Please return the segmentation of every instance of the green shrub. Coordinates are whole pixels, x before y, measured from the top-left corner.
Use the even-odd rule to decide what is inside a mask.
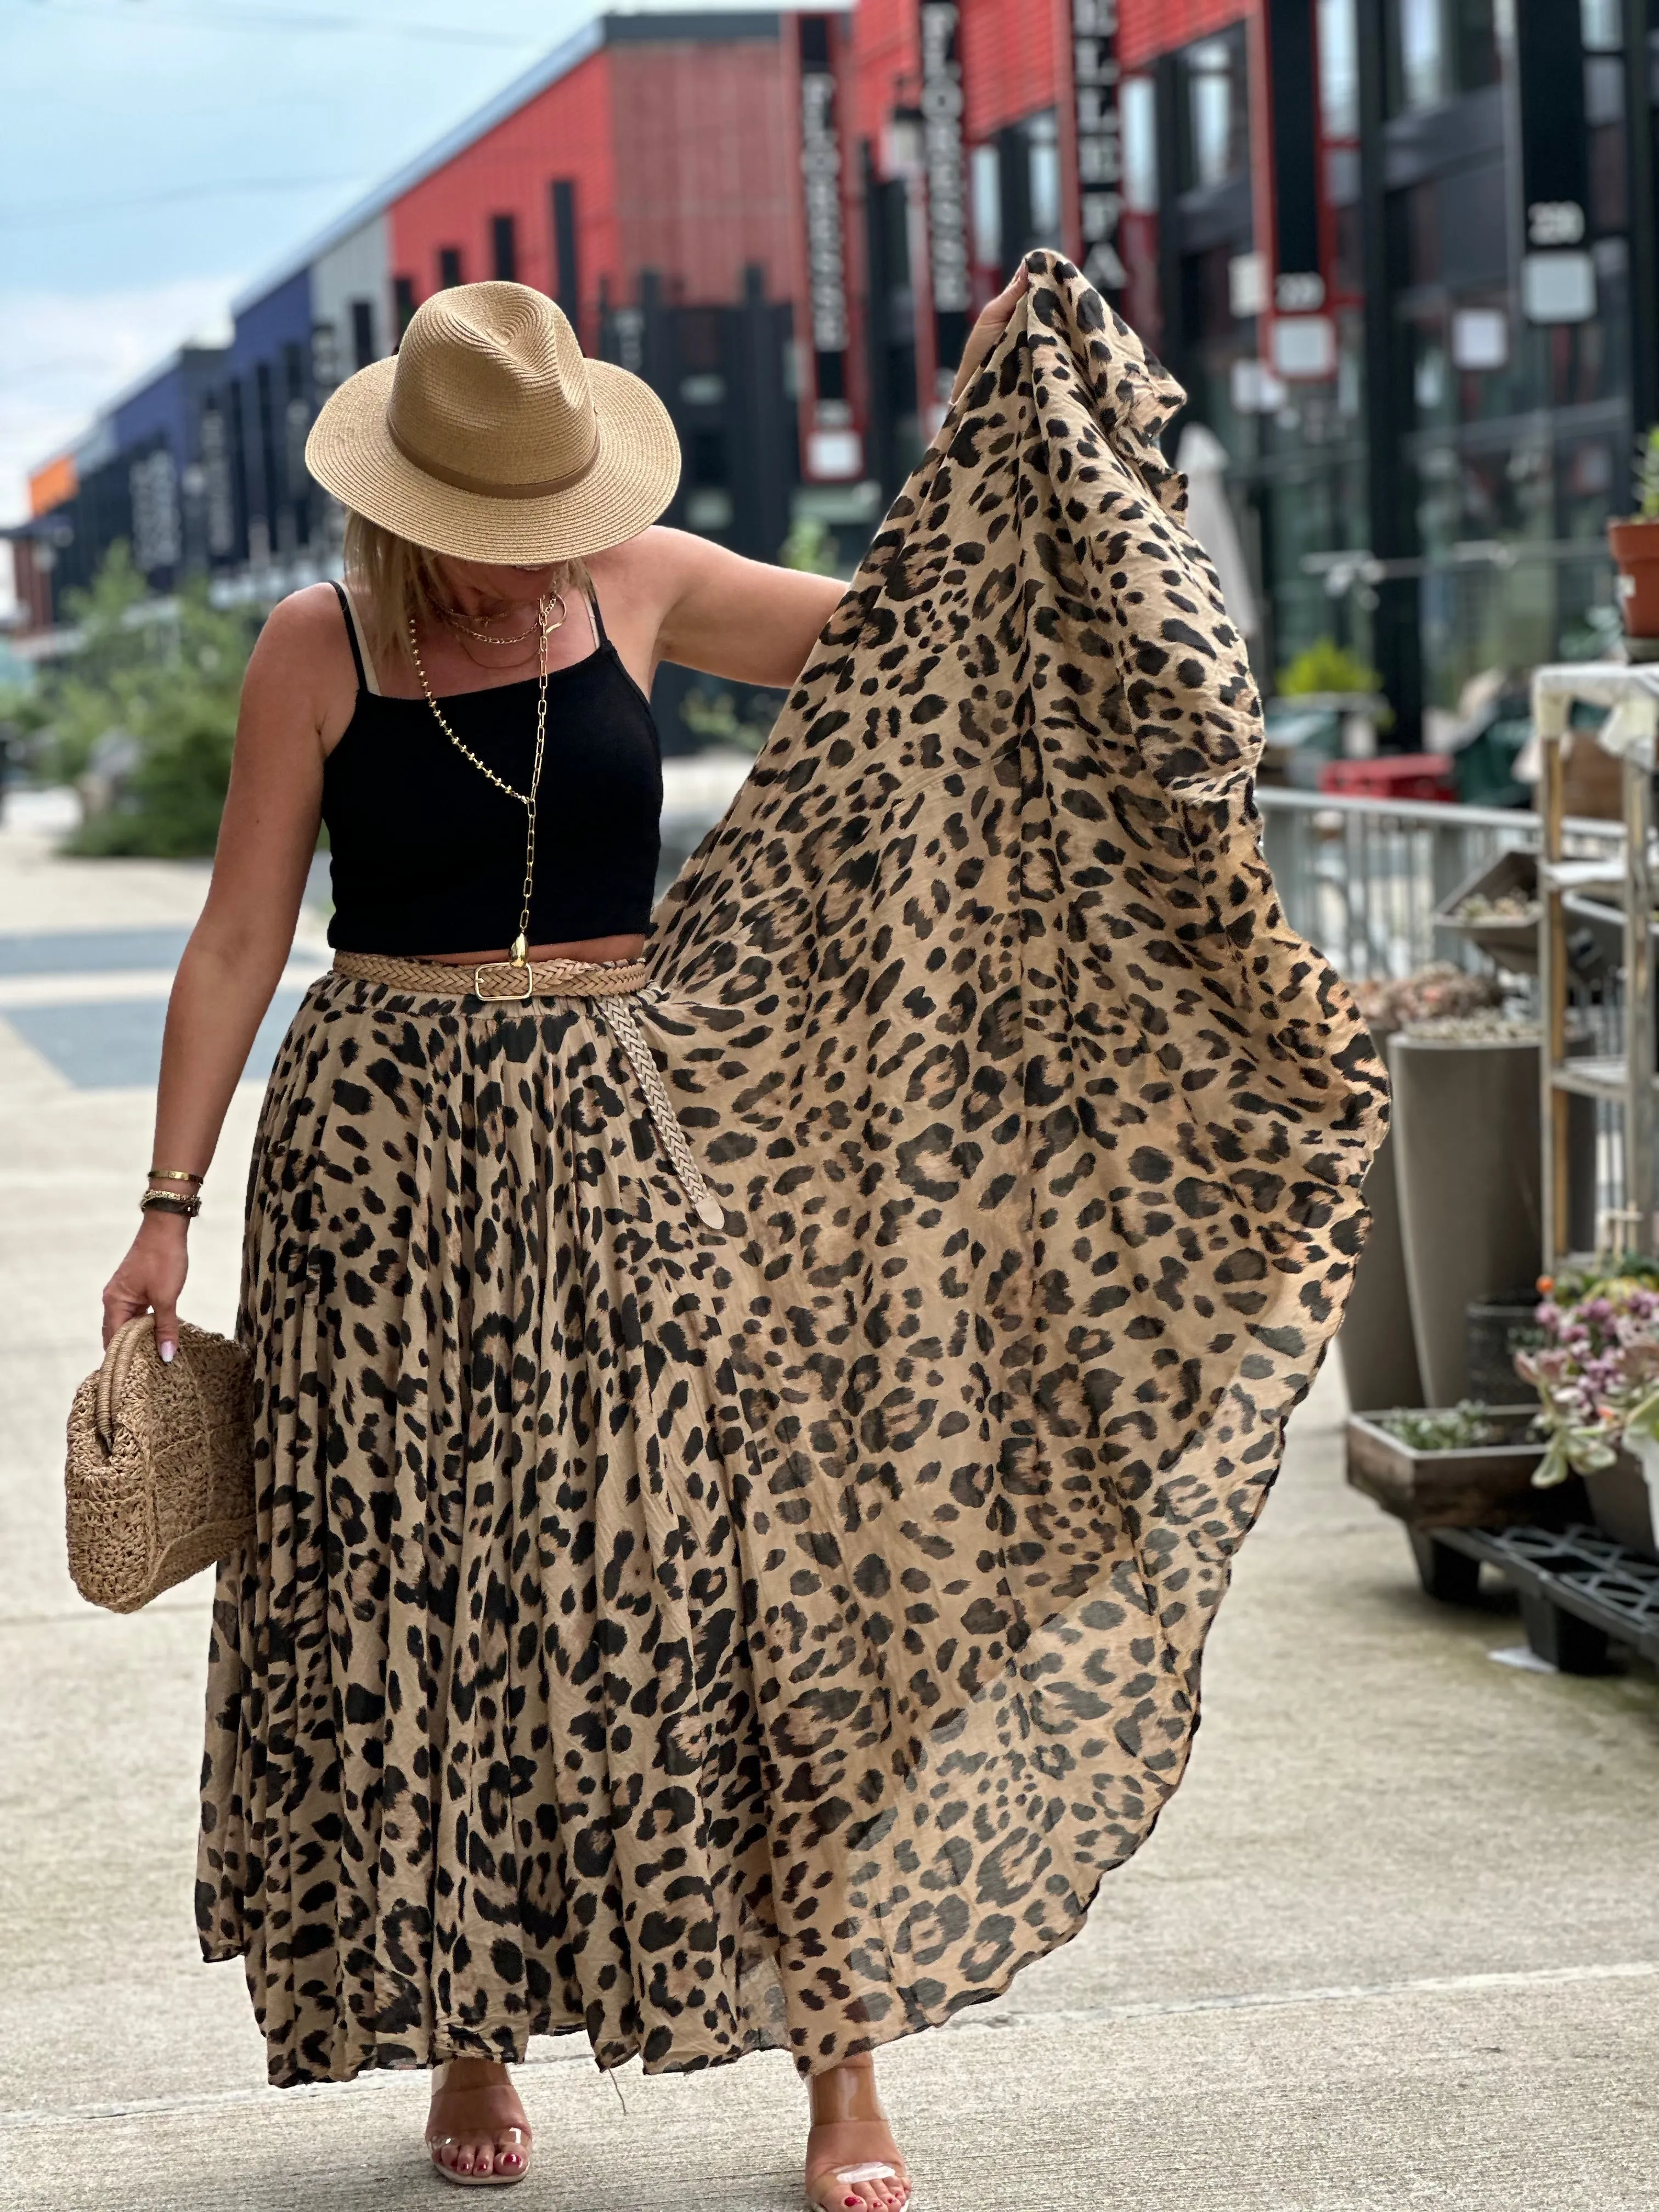
[[[1277,690],[1282,697],[1325,693],[1353,693],[1376,695],[1381,690],[1381,677],[1356,655],[1328,636],[1320,638],[1295,658],[1289,666],[1278,673]]]
[[[69,595],[65,611],[80,635],[74,651],[43,669],[29,702],[29,754],[37,773],[80,787],[89,810],[67,848],[79,853],[177,858],[212,853],[228,781],[241,684],[260,618],[248,611],[215,609],[198,579],[167,603],[152,600],[124,544],[112,549],[89,590]],[[126,739],[131,762],[107,781],[96,775],[100,753],[117,733]]]

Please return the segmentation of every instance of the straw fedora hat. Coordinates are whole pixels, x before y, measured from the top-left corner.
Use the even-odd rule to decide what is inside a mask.
[[[586,359],[567,316],[545,295],[516,283],[489,282],[444,289],[422,303],[410,321],[397,356],[362,368],[331,393],[307,440],[306,463],[314,477],[348,507],[398,535],[438,553],[486,562],[526,565],[583,556],[630,538],[659,517],[672,499],[682,468],[678,441],[666,408],[642,380],[611,363]]]

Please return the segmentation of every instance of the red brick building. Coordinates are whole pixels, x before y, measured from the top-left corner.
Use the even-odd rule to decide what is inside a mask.
[[[790,297],[796,258],[787,55],[775,18],[605,18],[603,43],[394,198],[388,210],[390,273],[410,308],[442,284],[508,276],[560,299],[591,347],[606,310],[636,304],[640,275],[655,273],[665,305],[735,303],[743,298],[746,270],[757,269],[768,297]]]

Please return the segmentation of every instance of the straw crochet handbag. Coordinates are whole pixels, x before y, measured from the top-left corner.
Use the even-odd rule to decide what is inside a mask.
[[[112,1338],[100,1368],[79,1386],[69,1418],[66,1492],[69,1561],[76,1587],[89,1601],[118,1613],[130,1612],[240,1546],[253,1528],[250,1361],[244,1350],[221,1335],[182,1323],[175,1358],[163,1364],[155,1349],[153,1315],[129,1321]]]

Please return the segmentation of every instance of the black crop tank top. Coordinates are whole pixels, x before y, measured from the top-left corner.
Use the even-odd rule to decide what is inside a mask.
[[[359,684],[352,720],[324,763],[322,817],[329,833],[334,909],[328,941],[340,950],[412,956],[505,949],[518,933],[524,869],[526,811],[463,757],[439,726],[425,697],[392,698],[377,690],[349,596],[337,584]],[[649,921],[659,854],[662,787],[659,738],[648,702],[622,664],[592,599],[597,649],[549,674],[546,744],[538,801],[538,844],[529,941],[534,946],[643,933]],[[459,737],[515,790],[527,789],[534,759],[537,682],[534,678],[440,699],[446,717]]]

